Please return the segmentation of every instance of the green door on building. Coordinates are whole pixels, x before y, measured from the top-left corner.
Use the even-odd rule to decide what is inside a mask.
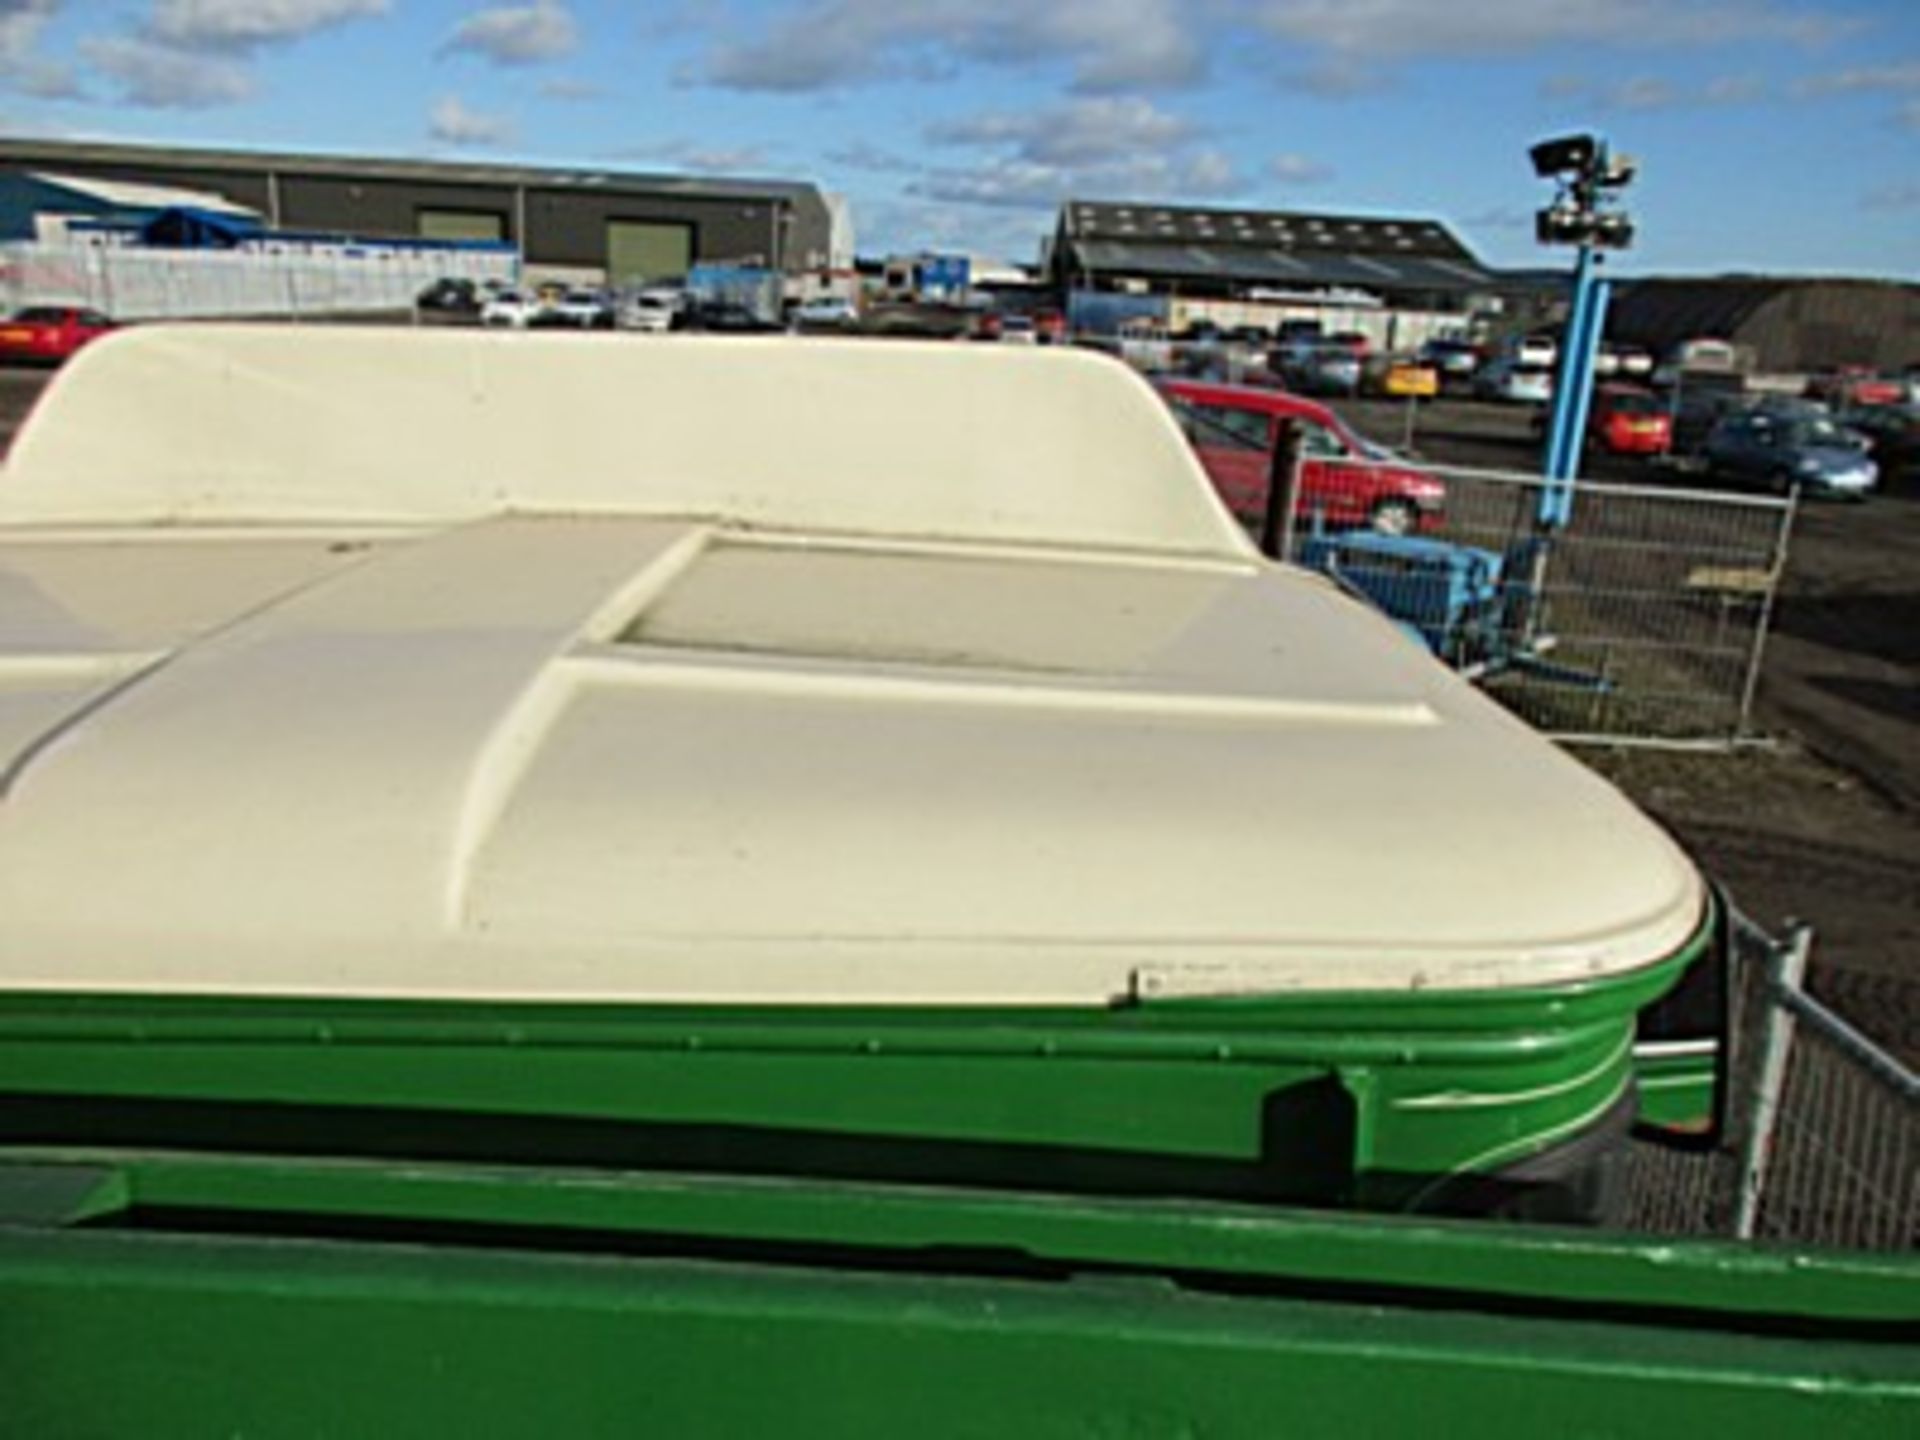
[[[423,209],[418,212],[419,235],[426,239],[452,241],[502,241],[505,237],[505,217],[495,212]]]
[[[686,224],[624,221],[609,221],[607,227],[607,269],[609,282],[618,285],[684,276],[692,264],[693,248],[692,227]]]

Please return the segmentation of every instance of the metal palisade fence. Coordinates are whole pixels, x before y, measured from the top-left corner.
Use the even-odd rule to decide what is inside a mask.
[[[283,317],[407,309],[421,289],[441,278],[512,280],[518,267],[515,255],[506,250],[338,246],[331,253],[219,250],[176,250],[140,247],[50,246],[31,243],[0,244],[0,302],[10,310],[32,304],[70,304],[91,307],[120,320],[217,317],[224,316]]]
[[[1799,926],[1777,941],[1737,914],[1733,918],[1732,1008],[1724,1133],[1712,1147],[1692,1148],[1655,1141],[1636,1142],[1629,1163],[1630,1227],[1661,1233],[1704,1234],[1865,1250],[1902,1251],[1920,1246],[1920,1076],[1804,988],[1813,934]]]
[[[1794,498],[1655,486],[1578,482],[1566,525],[1548,530],[1537,525],[1544,483],[1538,476],[1453,467],[1420,466],[1440,488],[1415,507],[1391,503],[1406,467],[1303,458],[1283,554],[1329,574],[1374,603],[1535,726],[1562,739],[1678,744],[1731,743],[1751,734],[1754,693],[1795,512]]]

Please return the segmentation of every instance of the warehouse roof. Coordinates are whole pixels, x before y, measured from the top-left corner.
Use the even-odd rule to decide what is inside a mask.
[[[812,183],[764,178],[704,177],[592,167],[546,167],[460,161],[421,161],[376,157],[174,147],[8,138],[0,139],[0,164],[44,166],[98,165],[246,173],[273,171],[287,174],[404,180],[436,183],[499,185],[721,197],[790,198],[818,193]]]
[[[1494,278],[1448,228],[1434,220],[1071,201],[1061,212],[1059,250],[1069,252],[1076,268],[1183,279],[1211,279],[1253,284],[1295,285],[1308,284],[1419,290],[1486,289]]]

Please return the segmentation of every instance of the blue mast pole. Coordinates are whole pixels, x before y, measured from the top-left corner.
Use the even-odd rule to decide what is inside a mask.
[[[1580,245],[1569,319],[1564,335],[1553,408],[1538,514],[1541,529],[1562,529],[1569,521],[1591,399],[1596,355],[1603,335],[1610,285],[1599,273],[1599,259],[1591,242]]]

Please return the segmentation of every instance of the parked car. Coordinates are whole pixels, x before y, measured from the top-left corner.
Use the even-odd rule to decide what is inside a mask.
[[[1512,338],[1502,352],[1502,357],[1521,367],[1544,369],[1551,369],[1559,359],[1558,341],[1554,336],[1543,334],[1531,334]]]
[[[1355,434],[1330,408],[1297,395],[1256,388],[1185,381],[1165,381],[1159,387],[1228,509],[1245,523],[1258,523],[1265,515],[1279,420],[1286,419],[1299,428],[1302,460],[1295,514],[1334,529],[1367,526],[1387,533],[1402,534],[1435,528],[1444,516],[1445,486],[1436,476]]]
[[[527,328],[536,314],[545,307],[522,291],[507,289],[497,293],[483,303],[480,312],[480,320],[484,326],[496,328]]]
[[[1611,454],[1659,455],[1669,452],[1673,439],[1673,417],[1660,398],[1647,389],[1622,385],[1602,385],[1596,388],[1589,409],[1586,439]]]
[[[1475,374],[1473,383],[1474,393],[1481,398],[1506,402],[1544,405],[1551,402],[1553,394],[1553,378],[1551,370],[1541,364],[1521,361],[1510,355],[1494,359]]]
[[[563,292],[558,300],[544,306],[531,317],[529,325],[544,328],[613,329],[615,324],[615,306],[611,298],[602,291],[577,289]]]
[[[1020,314],[1007,314],[1002,317],[998,337],[1001,343],[1023,344],[1030,345],[1038,343],[1037,325],[1031,316]]]
[[[857,327],[859,316],[851,301],[836,295],[806,300],[794,308],[791,318],[793,327],[800,330],[849,330]]]
[[[460,277],[443,277],[420,291],[415,300],[415,307],[420,311],[453,315],[477,315],[481,308],[483,299],[479,284],[472,279]]]
[[[1827,419],[1780,418],[1763,412],[1751,412],[1722,419],[1707,440],[1704,453],[1713,474],[1742,484],[1757,485],[1783,493],[1797,486],[1807,493],[1863,500],[1878,484],[1878,468],[1857,436]]]
[[[673,328],[674,316],[688,303],[685,291],[675,286],[647,285],[623,294],[616,308],[616,325],[619,329],[649,333],[663,333]]]
[[[1341,346],[1347,349],[1360,361],[1365,362],[1372,352],[1372,343],[1365,334],[1355,331],[1341,331],[1332,333],[1324,337],[1326,344]]]
[[[85,307],[32,306],[20,309],[0,325],[0,363],[58,365],[89,343],[116,328],[116,323],[99,311]]]
[[[1436,368],[1443,386],[1469,383],[1483,360],[1479,347],[1467,340],[1459,338],[1438,338],[1427,341],[1420,349],[1418,358]]]
[[[1649,380],[1654,372],[1654,356],[1642,346],[1627,344],[1609,346],[1616,358],[1618,373],[1622,378],[1642,382]]]
[[[1440,389],[1440,371],[1430,362],[1379,356],[1366,366],[1365,387],[1369,393],[1388,398],[1432,399],[1438,396]]]
[[[1868,366],[1848,365],[1809,378],[1805,386],[1805,395],[1837,405],[1899,404],[1906,399],[1906,383],[1899,378],[1883,377]]]
[[[1874,404],[1847,407],[1837,413],[1834,419],[1847,430],[1861,434],[1868,442],[1870,455],[1878,466],[1883,479],[1912,468],[1920,458],[1920,404],[1894,405]]]
[[[1354,395],[1358,391],[1363,371],[1362,361],[1348,345],[1326,338],[1307,336],[1290,341],[1278,351],[1278,372],[1289,386],[1305,395]]]
[[[745,305],[733,301],[717,300],[694,300],[674,316],[672,328],[676,330],[701,331],[719,333],[776,333],[782,330],[780,325],[761,316]]]

